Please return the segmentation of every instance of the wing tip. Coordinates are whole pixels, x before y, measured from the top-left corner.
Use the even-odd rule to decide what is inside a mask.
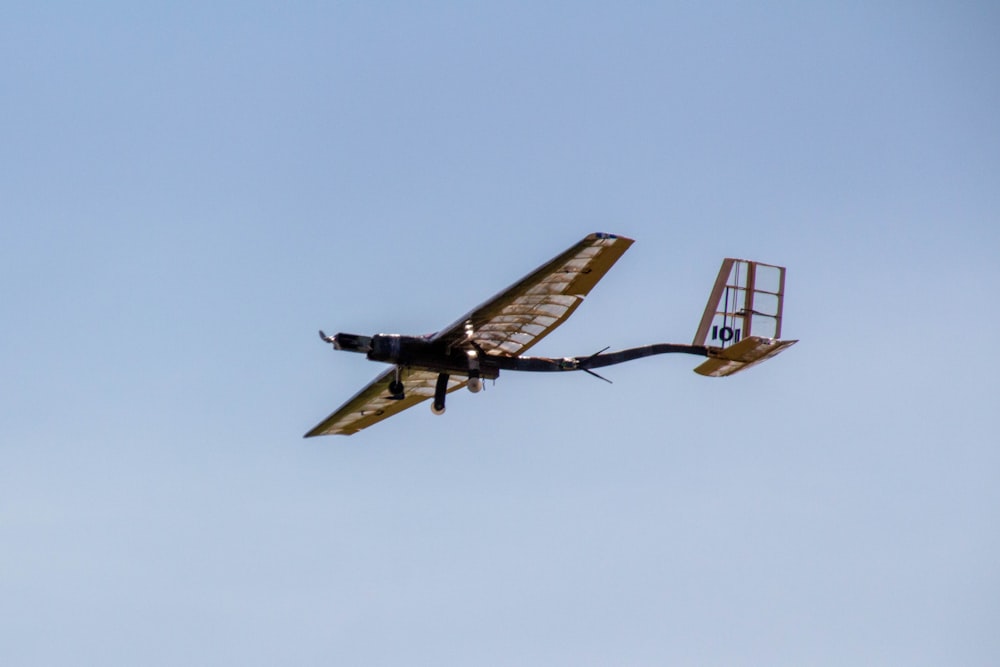
[[[307,439],[322,436],[328,436],[339,435],[348,436],[357,431],[350,432],[339,430],[335,430],[331,431],[327,430],[318,430],[314,429],[303,435],[303,439]]]
[[[634,239],[618,234],[603,232],[595,232],[588,235],[586,240],[593,241],[603,240],[620,241],[630,244],[634,242]]]

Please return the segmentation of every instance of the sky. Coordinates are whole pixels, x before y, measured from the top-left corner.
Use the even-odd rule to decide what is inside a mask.
[[[427,3],[379,2],[14,2],[0,8],[0,659],[3,665],[994,665],[1000,662],[1000,442],[996,434],[1000,273],[1000,9],[988,2]],[[330,351],[315,331],[431,333],[593,231],[623,234],[637,241],[567,323],[531,351],[562,357],[655,342],[690,342],[722,257],[744,257],[788,266],[784,335],[802,341],[774,360],[727,380],[697,376],[693,357],[656,357],[605,369],[610,385],[581,374],[504,374],[482,394],[454,393],[442,418],[422,405],[351,437],[301,436],[383,369],[360,356]]]

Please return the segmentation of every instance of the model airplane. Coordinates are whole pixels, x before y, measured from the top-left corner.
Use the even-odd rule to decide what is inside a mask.
[[[600,377],[594,369],[657,354],[685,353],[709,358],[694,370],[703,375],[718,377],[731,375],[772,357],[798,341],[781,339],[785,268],[748,260],[725,258],[692,344],[658,343],[609,353],[604,351],[584,357],[551,358],[524,356],[524,352],[558,327],[574,312],[588,293],[633,243],[631,238],[595,232],[435,334],[424,336],[377,334],[370,336],[341,333],[329,337],[320,330],[320,337],[336,349],[363,353],[371,360],[392,365],[358,393],[304,436],[351,435],[429,398],[433,414],[443,414],[447,394],[464,386],[474,393],[481,391],[484,380],[495,380],[501,371],[582,371]]]

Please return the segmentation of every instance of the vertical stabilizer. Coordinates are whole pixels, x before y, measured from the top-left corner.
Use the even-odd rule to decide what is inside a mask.
[[[773,339],[780,338],[781,330],[785,275],[785,268],[748,260],[727,258],[723,262],[693,342],[698,345],[726,348],[749,336]]]

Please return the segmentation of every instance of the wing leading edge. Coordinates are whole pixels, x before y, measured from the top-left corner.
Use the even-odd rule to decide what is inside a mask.
[[[486,354],[496,356],[517,356],[549,334],[572,314],[597,283],[633,243],[633,238],[595,232],[466,314],[438,333],[432,338],[454,346],[475,342]],[[333,434],[349,435],[396,414],[433,396],[438,372],[415,368],[402,368],[402,379],[406,387],[406,398],[398,400],[390,397],[387,387],[395,372],[393,367],[383,372],[353,397],[305,435],[305,437]],[[448,392],[452,392],[466,385],[468,378],[449,378]]]

